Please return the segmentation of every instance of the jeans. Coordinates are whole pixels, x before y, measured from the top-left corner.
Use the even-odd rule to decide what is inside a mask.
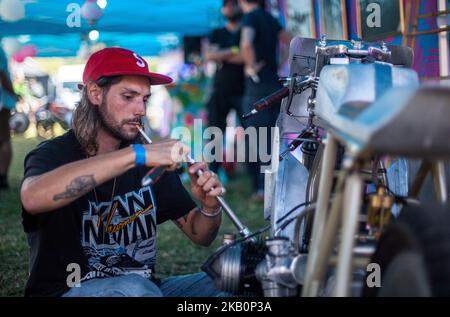
[[[220,91],[215,91],[212,95],[207,105],[208,109],[208,121],[209,127],[217,127],[222,131],[224,139],[220,140],[220,144],[222,147],[222,152],[225,153],[225,148],[224,146],[227,123],[226,121],[228,113],[233,109],[235,109],[237,113],[238,118],[240,119],[242,114],[241,108],[242,100],[242,96],[236,96],[228,95]],[[217,161],[217,156],[216,159],[210,163],[210,170],[217,173],[222,164],[221,160]],[[215,150],[211,154],[216,155]],[[214,138],[213,136],[211,142]]]
[[[81,283],[81,287],[77,288],[72,288],[63,295],[63,297],[211,297],[228,296],[216,289],[213,282],[205,272],[186,275],[169,277],[162,280],[159,287],[154,283],[148,279],[135,274],[124,275],[115,277],[93,279]]]

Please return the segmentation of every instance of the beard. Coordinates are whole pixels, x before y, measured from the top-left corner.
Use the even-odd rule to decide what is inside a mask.
[[[242,16],[242,12],[239,10],[235,10],[235,11],[229,14],[224,16],[228,21],[234,23],[234,22],[238,22],[241,18]]]
[[[123,128],[124,125],[131,122],[141,122],[140,118],[127,119],[123,120],[119,123],[117,123],[106,109],[106,104],[107,103],[103,102],[100,107],[97,108],[100,122],[101,125],[108,134],[117,139],[123,142],[129,143],[135,141],[139,139],[139,135],[137,131],[135,132],[126,132]]]
[[[232,16],[234,17],[228,17],[227,20],[232,23],[238,22],[240,19],[240,17],[236,16]]]

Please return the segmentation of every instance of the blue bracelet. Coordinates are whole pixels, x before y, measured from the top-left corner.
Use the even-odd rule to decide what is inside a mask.
[[[146,162],[146,152],[144,146],[141,144],[133,144],[132,146],[134,151],[136,155],[135,161],[135,165],[139,167],[140,166],[144,166]]]

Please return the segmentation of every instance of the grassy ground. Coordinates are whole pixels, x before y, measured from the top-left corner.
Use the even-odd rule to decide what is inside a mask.
[[[28,249],[21,223],[21,213],[18,190],[23,173],[23,160],[25,155],[41,141],[37,139],[26,139],[16,136],[13,140],[14,157],[10,172],[10,181],[11,189],[7,192],[1,192],[0,197],[0,296],[22,296],[27,276],[28,264]],[[169,222],[160,225],[158,229],[158,246],[157,271],[161,277],[177,274],[183,274],[200,271],[200,267],[221,243],[224,232],[236,232],[230,221],[224,217],[222,227],[216,240],[211,247],[206,248],[193,245],[173,223]],[[251,230],[255,230],[265,225],[262,204],[253,202],[249,198],[251,194],[249,178],[239,175],[229,181],[227,188],[226,200],[236,212],[243,223],[249,226]]]

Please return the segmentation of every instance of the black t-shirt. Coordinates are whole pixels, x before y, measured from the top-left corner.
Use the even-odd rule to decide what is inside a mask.
[[[278,41],[278,34],[282,29],[279,23],[272,15],[261,8],[259,8],[243,16],[242,27],[251,27],[255,32],[253,44],[256,56],[256,62],[264,61],[265,65],[260,71],[258,75],[262,83],[270,83],[278,81],[277,71],[278,71],[277,55]]]
[[[140,183],[147,170],[143,167],[129,170],[117,178],[113,195],[114,179],[105,183],[68,205],[57,210],[37,215],[31,215],[22,208],[23,225],[30,245],[30,273],[25,292],[25,296],[59,296],[68,289],[67,284],[68,275],[73,272],[73,268],[68,270],[68,265],[74,263],[81,268],[81,282],[93,278],[115,276],[125,274],[136,273],[149,278],[154,278],[154,268],[156,252],[156,226],[170,219],[175,220],[185,215],[196,206],[175,172],[166,172],[153,187],[142,187]],[[62,136],[42,143],[26,156],[24,178],[43,174],[63,165],[86,158],[72,130]]]
[[[243,65],[228,63],[229,62],[224,62],[217,65],[217,68],[214,80],[214,89],[230,96],[242,96],[244,87],[244,74]],[[240,29],[234,32],[229,31],[226,27],[213,30],[209,37],[210,44],[215,44],[221,49],[230,48],[234,46],[239,47],[240,43]]]

